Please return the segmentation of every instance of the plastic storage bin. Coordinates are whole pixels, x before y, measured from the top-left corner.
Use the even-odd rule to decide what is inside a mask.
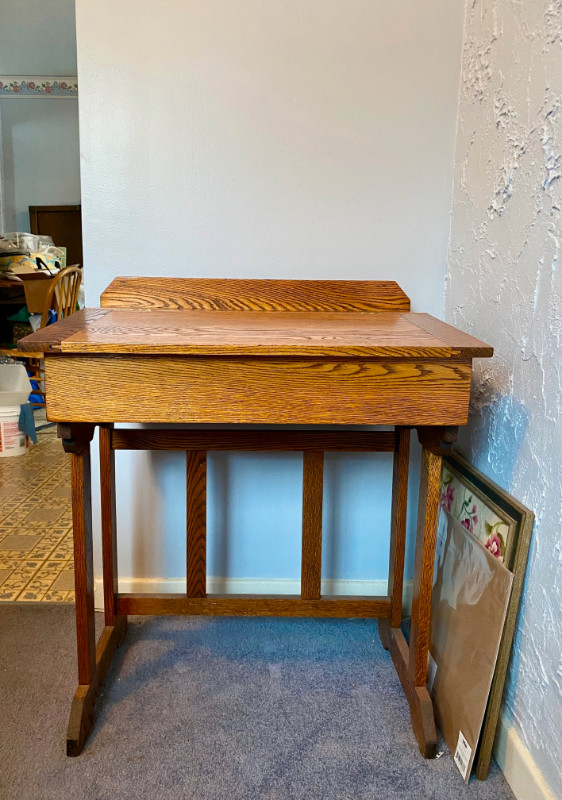
[[[21,363],[14,363],[12,364],[0,364],[0,407],[8,406],[12,407],[20,405],[27,402],[31,389],[31,384],[24,365]]]

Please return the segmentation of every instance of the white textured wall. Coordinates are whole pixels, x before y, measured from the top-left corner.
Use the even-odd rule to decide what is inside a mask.
[[[411,297],[414,309],[443,314],[462,26],[462,4],[437,0],[235,0],[97,0],[77,0],[77,18],[84,248],[88,267],[87,304],[98,305],[100,291],[118,274],[231,277],[396,279]],[[245,577],[299,576],[300,479],[298,456],[213,458],[210,522],[210,565],[215,574]],[[184,488],[181,457],[134,453],[119,458],[119,514],[122,575],[134,577],[176,577],[185,572]],[[386,578],[387,568],[389,474],[384,474],[385,456],[348,459],[344,481],[338,464],[329,463],[326,567],[333,578]]]
[[[558,0],[468,0],[466,13],[446,315],[453,324],[495,345],[495,359],[481,362],[474,405],[478,412],[461,440],[466,452],[475,464],[536,512],[536,521],[526,587],[507,689],[505,709],[557,797],[562,797],[562,522],[561,466],[562,446],[560,359],[561,286],[560,263],[562,184],[562,3]]]

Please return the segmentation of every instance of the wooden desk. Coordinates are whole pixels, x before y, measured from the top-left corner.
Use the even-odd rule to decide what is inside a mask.
[[[67,754],[79,755],[92,726],[95,699],[115,650],[125,636],[127,614],[180,614],[360,617],[378,618],[381,641],[390,652],[410,706],[413,728],[423,756],[435,756],[436,738],[432,706],[426,687],[432,581],[441,467],[440,443],[455,440],[457,426],[467,423],[472,358],[492,356],[491,347],[425,314],[410,314],[408,298],[394,282],[259,281],[117,278],[101,296],[102,309],[86,309],[21,341],[22,349],[45,352],[48,418],[59,423],[59,435],[71,456],[78,661],[78,687],[72,705],[67,738]],[[303,511],[301,592],[299,596],[226,596],[206,594],[206,454],[207,450],[303,450]],[[120,449],[173,449],[186,451],[187,521],[186,593],[178,595],[136,595],[117,592],[114,452]],[[323,455],[325,451],[393,451],[394,459],[388,595],[381,597],[322,597],[321,592],[321,554]],[[400,631],[404,557],[410,428],[416,428],[422,451],[410,644]],[[90,480],[90,442],[97,424],[100,437],[101,503],[105,628],[95,647]],[[320,430],[260,430],[250,426],[263,423],[395,426],[394,431]],[[114,429],[113,423],[230,423],[246,426],[210,430]]]

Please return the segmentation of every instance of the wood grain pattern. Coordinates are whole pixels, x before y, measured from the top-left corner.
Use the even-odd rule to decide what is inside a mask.
[[[442,321],[437,319],[426,313],[407,314],[408,321],[434,336],[448,342],[453,347],[459,348],[465,357],[471,358],[480,357],[492,357],[494,352],[493,347],[487,345],[464,332]]]
[[[64,449],[68,453],[81,453],[84,449],[88,448],[93,438],[95,430],[95,423],[71,423],[59,422],[57,425],[57,437],[60,438]]]
[[[395,281],[358,281],[270,280],[124,277],[117,277],[101,295],[101,307],[149,309],[160,308],[187,309],[209,311],[227,310],[242,311],[379,311],[383,310],[408,311],[410,307],[409,299]]]
[[[201,598],[206,597],[206,452],[202,450],[188,450],[186,454],[186,502],[187,518],[186,522],[187,554],[187,596],[191,598],[197,597]]]
[[[279,596],[265,595],[209,595],[205,598],[188,598],[184,595],[161,594],[157,595],[135,594],[118,594],[117,599],[117,609],[120,614],[128,615],[133,614],[144,615],[165,614],[232,616],[325,617],[341,618],[354,617],[388,617],[390,610],[390,601],[388,597],[335,597],[325,596],[318,600],[303,600],[300,596],[284,595]]]
[[[437,754],[437,737],[432,702],[428,692],[426,686],[414,686],[409,670],[409,648],[401,629],[392,627],[389,619],[379,619],[378,626],[380,637],[384,647],[389,650],[398,676],[409,704],[412,726],[422,756],[426,758],[435,758]]]
[[[409,314],[409,299],[394,282],[201,280],[195,279],[117,278],[102,296],[103,309],[83,311],[21,341],[24,350],[45,353],[48,419],[60,423],[65,447],[71,451],[75,529],[77,618],[80,685],[72,708],[69,749],[79,753],[92,723],[95,696],[129,614],[187,614],[346,617],[379,617],[382,642],[389,647],[410,706],[413,725],[423,755],[435,755],[436,739],[431,702],[425,685],[440,468],[440,440],[450,427],[467,422],[472,358],[493,353],[485,344],[425,315]],[[206,449],[291,449],[304,451],[302,596],[205,596],[205,479]],[[114,480],[114,449],[169,448],[186,450],[187,488],[187,589],[184,595],[129,595],[116,593]],[[320,597],[323,450],[396,450],[389,597]],[[101,440],[105,577],[108,585],[108,605],[116,624],[105,628],[97,659],[93,658],[93,602],[88,435],[103,422]],[[399,628],[404,554],[408,437],[405,427],[416,427],[424,447],[419,505],[410,650]],[[403,428],[396,434],[307,431],[110,431],[110,422],[317,425],[395,425]]]
[[[348,431],[272,430],[268,429],[260,430],[228,429],[224,430],[145,429],[129,429],[119,428],[112,431],[112,447],[117,450],[180,450],[295,451],[301,452],[306,450],[346,452],[394,452],[398,438],[394,432]]]
[[[40,360],[42,357],[42,352],[32,351],[23,351],[18,348],[0,348],[0,356],[7,356],[13,358],[20,358],[35,359]]]
[[[106,626],[103,630],[96,646],[95,667],[90,683],[86,685],[79,685],[76,691],[72,702],[67,731],[66,748],[67,756],[74,757],[80,755],[94,723],[94,709],[96,700],[103,681],[108,670],[114,653],[123,641],[127,630],[127,620],[125,616],[115,616],[114,626]]]
[[[389,357],[450,358],[471,358],[491,355],[492,351],[489,346],[426,315],[385,312],[370,314],[353,312],[339,313],[220,312],[180,311],[157,309],[151,312],[125,309],[103,310],[79,311],[80,317],[71,325],[63,320],[22,339],[19,346],[29,352],[36,350],[83,353],[221,355],[323,356],[385,358]],[[418,317],[430,320],[440,337],[420,326]]]
[[[40,329],[18,341],[18,349],[30,353],[56,352],[60,351],[61,342],[65,339],[82,330],[95,320],[107,314],[105,310],[94,308],[88,308],[80,310],[56,323]]]
[[[385,312],[370,314],[350,312],[346,313],[217,312],[157,310],[149,312],[126,310],[110,310],[102,317],[87,322],[83,329],[64,339],[61,345],[62,352],[93,353],[148,353],[202,355],[251,355],[255,354],[289,356],[305,354],[312,355],[371,356],[408,355],[444,358],[462,353],[459,349],[452,348],[444,341],[412,324],[407,315]]]
[[[105,625],[113,627],[115,618],[115,596],[118,590],[116,519],[115,468],[115,454],[111,445],[112,425],[106,424],[99,427],[100,496],[101,512],[102,557]]]
[[[47,417],[52,421],[137,422],[332,424],[388,424],[403,425],[466,424],[468,413],[471,365],[463,362],[359,361],[308,361],[284,359],[231,359],[131,356],[124,358],[105,356],[57,356],[46,354]]]
[[[402,617],[402,602],[406,528],[408,483],[410,436],[410,431],[406,428],[399,428],[397,432],[398,438],[398,444],[394,455],[392,493],[390,550],[389,567],[389,586],[388,590],[391,597],[391,627],[399,627]]]
[[[415,686],[425,688],[427,681],[427,666],[431,618],[431,603],[433,583],[434,564],[442,461],[442,457],[423,448],[422,453],[418,513],[418,527],[416,541],[410,638],[409,672]]]
[[[315,600],[321,598],[322,522],[323,484],[323,465],[324,457],[323,452],[315,451],[304,451],[303,456],[303,483],[302,538],[301,584],[301,596],[303,600]]]
[[[83,327],[59,342],[57,332],[53,330],[57,348],[64,352],[79,353],[151,354],[243,356],[250,355],[273,356],[323,356],[385,358],[389,357],[436,358],[470,358],[489,353],[486,345],[463,334],[463,341],[470,340],[471,346],[454,345],[445,338],[439,338],[415,325],[416,314],[399,314],[388,312],[373,314],[351,312],[341,313],[218,312],[211,314],[207,312],[162,310],[148,311],[110,310],[103,316],[85,321]],[[45,345],[45,335],[41,333],[41,344]],[[30,345],[33,339],[26,336],[25,342]]]
[[[419,442],[423,448],[437,454],[442,454],[450,450],[447,445],[456,441],[458,437],[458,425],[434,425],[430,427],[417,427],[417,433]]]
[[[74,553],[75,603],[78,667],[78,684],[90,684],[95,670],[96,656],[95,646],[94,603],[91,492],[91,475],[90,448],[88,443],[80,453],[71,453],[71,479]]]

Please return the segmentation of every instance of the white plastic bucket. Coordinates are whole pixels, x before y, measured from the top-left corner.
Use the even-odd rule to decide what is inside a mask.
[[[31,384],[24,365],[21,363],[15,363],[11,364],[0,364],[0,408],[13,407],[18,406],[26,402],[31,391]]]
[[[20,455],[26,452],[29,446],[29,439],[26,434],[19,430],[19,426],[20,406],[0,406],[0,458]]]

